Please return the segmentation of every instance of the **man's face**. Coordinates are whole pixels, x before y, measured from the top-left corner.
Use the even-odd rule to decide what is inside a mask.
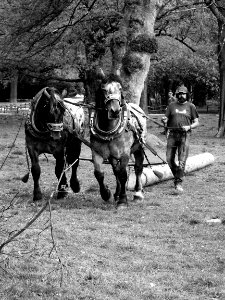
[[[170,97],[172,97],[173,93],[171,92],[169,92],[168,95]]]
[[[187,94],[185,93],[179,93],[178,96],[178,101],[181,103],[183,103],[187,101]]]

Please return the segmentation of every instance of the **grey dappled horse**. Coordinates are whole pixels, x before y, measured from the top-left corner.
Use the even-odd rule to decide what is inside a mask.
[[[136,105],[127,105],[123,99],[121,82],[119,77],[115,75],[111,75],[108,77],[103,76],[95,95],[95,109],[91,112],[90,119],[90,139],[92,147],[92,157],[94,165],[94,174],[99,184],[101,196],[103,200],[108,201],[111,196],[111,191],[104,182],[104,173],[102,170],[102,164],[104,160],[108,160],[112,167],[116,180],[116,190],[114,196],[117,206],[125,206],[127,203],[127,197],[126,184],[128,179],[127,168],[130,156],[133,154],[135,159],[135,167],[136,181],[134,199],[141,200],[144,198],[142,190],[141,174],[143,169],[144,153],[141,142],[141,140],[146,132],[146,121],[139,122],[134,116],[131,110],[132,106],[144,115],[144,112]]]

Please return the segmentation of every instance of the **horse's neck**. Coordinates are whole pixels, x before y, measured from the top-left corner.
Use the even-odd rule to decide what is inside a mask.
[[[46,123],[47,123],[44,119],[43,113],[42,115],[41,115],[35,112],[34,115],[34,123],[36,124],[34,124],[37,129],[41,131],[45,131],[47,130],[47,126]]]

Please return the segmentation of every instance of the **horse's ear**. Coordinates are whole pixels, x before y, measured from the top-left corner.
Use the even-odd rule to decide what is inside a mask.
[[[44,93],[47,97],[48,98],[50,99],[51,97],[46,88],[44,89]]]
[[[62,94],[62,98],[66,97],[68,93],[67,89],[63,89]]]

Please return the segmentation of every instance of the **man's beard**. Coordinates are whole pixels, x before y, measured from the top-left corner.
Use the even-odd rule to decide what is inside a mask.
[[[181,96],[181,97],[178,98],[179,103],[184,103],[188,100],[187,99]]]

